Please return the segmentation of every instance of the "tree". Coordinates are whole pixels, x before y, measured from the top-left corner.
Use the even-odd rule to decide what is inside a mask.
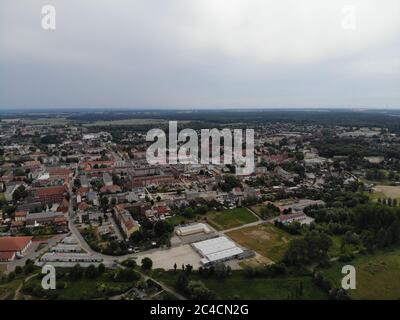
[[[185,268],[185,272],[189,275],[192,271],[193,270],[193,266],[189,264],[187,264]]]
[[[103,274],[106,270],[105,265],[102,263],[100,263],[98,267],[98,272],[99,274]]]
[[[153,265],[153,263],[151,259],[147,257],[146,257],[141,260],[141,265],[143,270],[151,270],[151,269]]]
[[[222,191],[226,192],[230,191],[234,188],[237,187],[241,187],[241,183],[239,179],[236,176],[230,175],[224,177],[224,181],[220,186],[222,190]]]
[[[97,277],[98,275],[98,271],[94,265],[92,264],[90,265],[89,265],[87,269],[85,271],[85,276],[90,279],[93,279]]]
[[[7,278],[9,282],[10,281],[11,281],[15,279],[16,275],[16,274],[14,271],[9,273]]]
[[[351,298],[348,294],[347,291],[341,288],[333,288],[329,293],[329,299],[334,300],[351,300]]]
[[[106,211],[108,207],[109,201],[107,197],[101,197],[100,200],[100,205],[105,213],[105,211]]]
[[[132,259],[128,259],[124,261],[123,261],[122,265],[124,265],[126,267],[131,268],[135,268],[137,265],[136,261]]]
[[[386,230],[382,228],[378,231],[376,238],[377,246],[381,248],[385,247],[387,244],[388,234]]]
[[[189,282],[187,276],[184,272],[180,272],[177,278],[175,285],[177,289],[181,291],[185,291],[187,287]]]
[[[172,228],[170,224],[169,223],[165,221],[159,220],[154,225],[154,231],[156,236],[159,237],[160,237],[173,230],[170,229]]]
[[[83,270],[81,266],[79,264],[75,264],[73,268],[71,268],[69,275],[72,280],[77,280],[81,278],[83,274]]]
[[[32,273],[34,270],[34,264],[32,263],[28,263],[23,267],[23,271],[25,275]]]
[[[21,266],[16,266],[14,272],[15,270],[15,274],[17,274],[17,275],[22,273],[23,270]]]
[[[203,282],[199,281],[189,281],[186,291],[188,292],[190,299],[195,300],[210,300],[215,299],[215,294],[206,287]]]
[[[306,265],[312,262],[316,262],[320,263],[325,261],[329,258],[327,254],[329,249],[332,244],[332,240],[324,233],[313,230],[305,235],[304,239],[296,239],[290,242],[289,246],[284,256],[284,261],[289,265]]]
[[[26,191],[26,188],[22,185],[21,185],[14,191],[13,195],[13,199],[14,201],[18,201],[23,199],[27,197],[28,195],[28,191]]]
[[[296,160],[300,161],[303,160],[304,160],[304,155],[303,153],[299,151],[300,152],[296,152],[295,154]]]
[[[226,267],[225,264],[221,263],[217,263],[215,266],[214,272],[216,276],[216,277],[220,278],[224,278],[224,277],[228,276],[229,272],[230,272],[230,268]]]
[[[309,263],[308,259],[307,242],[303,239],[299,239],[297,240],[293,240],[291,241],[287,250],[285,253],[284,258],[285,263],[289,264],[290,265],[301,265]]]
[[[192,208],[189,207],[185,209],[183,215],[188,218],[192,218],[194,216],[194,212]]]
[[[117,281],[121,281],[121,282],[138,280],[140,277],[140,275],[132,269],[127,268],[125,269],[119,269],[115,274],[114,279]]]

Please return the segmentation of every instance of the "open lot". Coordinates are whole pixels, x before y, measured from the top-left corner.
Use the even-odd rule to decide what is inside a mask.
[[[157,250],[150,253],[143,254],[139,254],[137,261],[139,265],[144,257],[149,257],[153,262],[153,268],[161,268],[166,270],[173,269],[175,262],[179,268],[184,264],[188,264],[192,265],[194,269],[198,269],[201,265],[200,261],[201,257],[190,245],[181,245],[183,246],[174,247],[164,250]]]
[[[246,208],[235,208],[237,209],[218,211],[214,211],[208,212],[206,216],[207,220],[212,226],[218,230],[223,230],[232,228],[236,227],[250,223],[255,222],[258,220],[256,216]]]
[[[374,187],[374,193],[376,193],[382,196],[387,198],[398,199],[400,198],[400,186],[390,186],[382,185],[378,185]]]
[[[242,245],[257,252],[263,256],[275,262],[280,260],[283,256],[285,251],[287,248],[290,241],[295,238],[295,237],[269,223],[265,223],[256,226],[248,227],[226,233],[228,236],[241,245]]]
[[[400,299],[400,249],[399,249],[380,252],[370,255],[361,256],[357,258],[349,263],[335,263],[331,268],[322,271],[328,279],[329,279],[338,287],[340,286],[342,277],[341,270],[343,265],[350,264],[356,268],[356,285],[357,289],[348,291],[353,299],[365,299],[369,300],[384,299]]]
[[[248,258],[244,260],[239,262],[238,264],[241,268],[245,269],[247,267],[257,268],[258,267],[265,267],[271,264],[273,264],[273,261],[268,258],[261,255],[256,252],[256,254],[254,257]]]

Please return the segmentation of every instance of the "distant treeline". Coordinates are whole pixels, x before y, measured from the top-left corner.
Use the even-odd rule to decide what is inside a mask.
[[[81,121],[104,121],[130,119],[159,119],[185,121],[202,121],[218,123],[241,122],[266,123],[271,122],[290,122],[310,124],[311,123],[331,124],[349,126],[369,126],[388,127],[399,130],[400,126],[399,119],[400,111],[386,111],[386,112],[375,110],[362,111],[339,110],[329,110],[325,109],[312,111],[298,110],[245,110],[214,110],[174,111],[170,110],[148,111],[119,111],[80,113],[71,114],[67,119]]]

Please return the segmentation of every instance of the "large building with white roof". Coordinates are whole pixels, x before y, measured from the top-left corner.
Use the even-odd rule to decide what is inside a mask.
[[[192,244],[193,248],[202,256],[201,263],[205,266],[219,262],[225,261],[237,258],[241,258],[245,251],[238,246],[231,240],[224,236],[221,236],[216,238],[210,239]]]

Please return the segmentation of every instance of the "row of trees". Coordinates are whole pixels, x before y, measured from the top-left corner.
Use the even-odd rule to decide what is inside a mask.
[[[191,300],[211,300],[216,298],[215,293],[209,290],[202,281],[189,280],[188,275],[184,272],[181,271],[179,274],[175,283],[175,287],[180,291],[187,295]]]
[[[298,266],[303,265],[308,265],[314,263],[323,263],[328,261],[328,251],[332,244],[332,241],[330,237],[324,233],[314,230],[307,233],[303,238],[299,239],[295,239],[291,241],[287,250],[285,253],[283,260],[285,264],[290,265]]]

